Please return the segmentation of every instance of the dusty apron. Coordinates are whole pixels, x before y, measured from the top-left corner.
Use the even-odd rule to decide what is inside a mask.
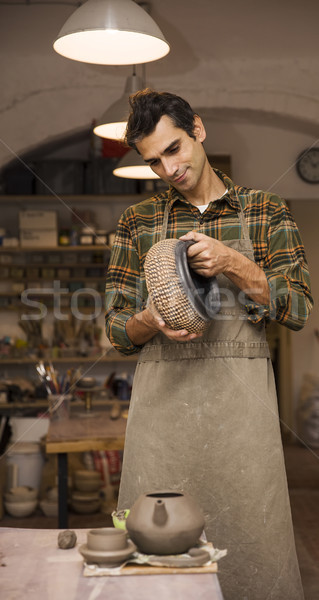
[[[129,508],[141,493],[164,489],[181,490],[192,495],[202,507],[205,515],[206,538],[218,548],[227,548],[229,554],[219,562],[219,577],[225,600],[303,600],[303,594],[296,555],[280,432],[273,372],[263,323],[259,326],[248,321],[242,294],[238,296],[239,290],[225,275],[218,275],[222,296],[222,307],[201,339],[177,344],[159,333],[143,347],[136,370],[129,413],[119,498],[119,509]],[[253,249],[242,210],[239,214],[242,239],[223,242],[253,260]],[[166,238],[168,209],[164,218],[161,239]]]

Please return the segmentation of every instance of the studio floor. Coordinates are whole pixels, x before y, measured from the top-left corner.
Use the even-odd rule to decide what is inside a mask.
[[[305,600],[319,600],[319,450],[311,450],[299,445],[285,445],[284,449],[292,512],[295,534],[296,546],[305,595]],[[41,528],[57,528],[57,518],[44,517],[39,510],[33,516],[23,519],[18,519],[5,515],[0,522],[0,527]],[[69,528],[79,528],[111,526],[111,516],[101,513],[97,513],[90,515],[78,515],[70,512],[69,519]]]

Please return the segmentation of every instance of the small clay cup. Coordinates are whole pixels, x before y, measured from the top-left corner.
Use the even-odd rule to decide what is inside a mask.
[[[110,527],[108,528],[102,528],[90,530],[87,535],[87,545],[90,550],[108,552],[116,551],[121,550],[127,548],[127,538],[126,531]]]

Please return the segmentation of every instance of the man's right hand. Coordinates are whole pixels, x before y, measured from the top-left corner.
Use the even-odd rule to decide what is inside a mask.
[[[183,342],[190,341],[201,336],[203,334],[190,333],[185,329],[177,330],[173,330],[167,326],[162,318],[156,310],[153,304],[149,301],[147,308],[129,319],[126,324],[126,333],[134,345],[142,345],[154,337],[160,331],[172,341]]]

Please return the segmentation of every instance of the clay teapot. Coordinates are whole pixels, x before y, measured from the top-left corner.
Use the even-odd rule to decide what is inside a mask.
[[[204,527],[204,516],[200,508],[190,496],[181,492],[167,490],[167,491],[154,492],[141,495],[133,505],[126,521],[126,527],[130,537],[140,551],[146,554],[155,554],[159,555],[178,554],[186,552],[197,543]]]

